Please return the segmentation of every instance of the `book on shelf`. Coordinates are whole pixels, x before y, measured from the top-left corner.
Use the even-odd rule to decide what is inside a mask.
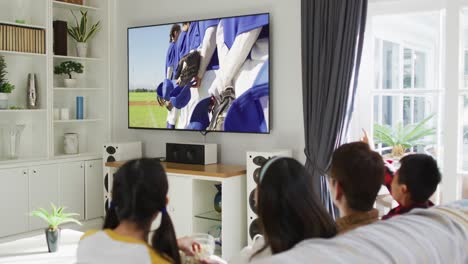
[[[0,24],[0,50],[12,51],[15,52],[36,53],[45,54],[45,30],[43,29],[32,28],[24,26],[16,26],[5,24]]]

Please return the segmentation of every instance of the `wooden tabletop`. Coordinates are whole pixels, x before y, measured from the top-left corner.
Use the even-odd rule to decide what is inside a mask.
[[[217,177],[222,178],[227,178],[246,174],[246,170],[245,166],[235,165],[216,164],[204,165],[197,165],[176,163],[166,162],[161,162],[167,173],[172,173],[192,175],[203,176]],[[117,161],[115,162],[107,162],[105,167],[120,168],[127,161]]]

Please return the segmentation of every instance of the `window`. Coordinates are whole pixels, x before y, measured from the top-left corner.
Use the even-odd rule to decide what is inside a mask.
[[[436,127],[437,123],[437,116],[433,113],[437,112],[439,105],[438,94],[440,92],[431,85],[435,83],[435,78],[427,73],[432,67],[429,63],[434,60],[433,46],[425,49],[412,46],[400,40],[397,35],[393,40],[391,36],[387,36],[386,40],[381,38],[375,37],[374,55],[375,75],[375,87],[373,87],[373,113],[374,117],[373,122],[377,124],[389,126],[396,130],[399,126],[409,128],[409,126],[416,124],[433,115],[425,125],[429,127]],[[419,143],[406,151],[411,152],[423,152],[437,157],[437,134],[420,139]],[[390,154],[391,147],[384,145],[376,145],[376,147],[383,155]],[[391,23],[398,20],[390,19]]]

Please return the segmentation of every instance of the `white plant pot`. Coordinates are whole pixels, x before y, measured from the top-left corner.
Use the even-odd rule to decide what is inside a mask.
[[[87,57],[88,44],[87,43],[79,42],[77,44],[77,56],[80,57]]]
[[[77,80],[75,79],[64,79],[64,83],[65,87],[70,88],[75,88],[77,83]]]
[[[0,93],[0,109],[8,109],[8,102],[9,94],[7,93]]]

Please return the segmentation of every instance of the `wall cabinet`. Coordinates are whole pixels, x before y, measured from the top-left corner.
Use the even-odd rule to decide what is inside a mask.
[[[79,161],[77,162],[73,162],[61,164],[59,165],[60,173],[60,179],[59,177],[60,185],[59,189],[60,197],[60,206],[66,206],[66,212],[71,212],[79,214],[78,220],[83,220],[85,216],[84,210],[85,204],[85,173],[84,162]]]
[[[42,166],[33,167],[28,169],[29,175],[29,212],[38,208],[43,208],[47,209],[50,208],[50,204],[53,203],[58,206],[59,202],[59,170],[57,165],[44,165]],[[47,224],[43,220],[36,217],[29,217],[29,229],[34,230],[47,227]]]
[[[0,225],[0,237],[8,236],[45,228],[48,226],[43,220],[36,217],[31,217],[30,212],[39,208],[44,208],[49,211],[51,202],[58,206],[66,206],[66,212],[79,213],[78,220],[89,220],[98,218],[103,216],[103,211],[102,198],[103,192],[102,169],[102,159],[86,161],[72,161],[55,164],[40,165],[22,168],[4,169],[0,171],[0,212],[3,212],[2,219],[2,225]]]
[[[86,220],[94,219],[100,217],[104,216],[104,206],[102,201],[103,193],[103,173],[102,160],[93,160],[91,161],[86,161],[85,164],[85,215]]]
[[[28,213],[29,209],[28,192],[28,173],[27,169],[10,169],[0,171],[0,212],[2,212],[2,219],[0,227],[0,237],[6,236],[27,231],[29,224],[29,218]]]

